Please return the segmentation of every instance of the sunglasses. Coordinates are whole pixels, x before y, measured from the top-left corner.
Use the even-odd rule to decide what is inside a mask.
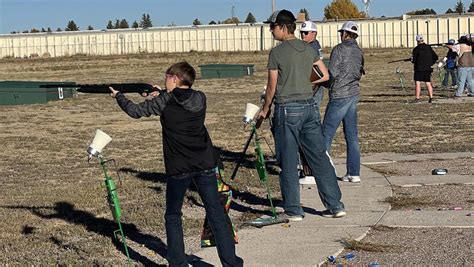
[[[300,32],[301,35],[307,35],[311,32]]]
[[[270,29],[272,30],[277,26],[279,26],[279,24],[275,23],[270,23]]]

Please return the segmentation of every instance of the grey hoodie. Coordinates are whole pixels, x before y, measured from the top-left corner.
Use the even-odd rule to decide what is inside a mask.
[[[329,95],[331,99],[337,99],[350,97],[361,94],[360,93],[359,81],[364,73],[364,60],[363,53],[354,39],[348,39],[335,46],[331,53],[329,70],[330,74],[330,86]]]

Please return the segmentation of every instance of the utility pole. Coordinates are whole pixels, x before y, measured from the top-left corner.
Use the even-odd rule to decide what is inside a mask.
[[[272,0],[272,15],[275,10],[275,0]],[[474,0],[473,0],[473,1],[474,1]]]

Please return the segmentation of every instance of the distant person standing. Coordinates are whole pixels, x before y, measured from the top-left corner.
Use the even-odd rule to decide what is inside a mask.
[[[428,103],[432,103],[433,93],[433,87],[431,83],[431,75],[433,71],[432,66],[438,59],[437,55],[434,51],[431,46],[427,45],[424,41],[423,36],[417,34],[416,39],[418,45],[412,50],[412,62],[414,65],[415,94],[415,98],[411,103],[421,103],[420,94],[421,96],[421,84],[423,81],[426,85],[429,94],[429,98]]]
[[[357,183],[361,181],[360,176],[360,152],[358,136],[357,115],[357,104],[359,100],[360,90],[359,81],[364,73],[364,58],[363,53],[356,40],[359,33],[359,27],[354,21],[349,21],[344,23],[339,31],[342,42],[333,48],[331,54],[329,71],[331,76],[329,94],[329,102],[326,108],[323,124],[327,151],[330,151],[332,142],[337,130],[342,121],[347,150],[346,169],[346,174],[339,179],[343,181]]]
[[[456,62],[457,54],[454,50],[453,52],[453,47],[455,44],[455,40],[450,38],[446,46],[448,50],[446,57],[445,74],[444,79],[442,85],[446,87],[448,86],[449,80],[449,76],[451,76],[452,82],[451,81],[452,88],[455,88],[457,84],[457,73]]]
[[[457,90],[454,96],[457,97],[461,97],[463,93],[466,86],[468,90],[468,96],[474,96],[474,84],[472,75],[474,74],[474,57],[472,47],[472,39],[470,34],[462,36],[458,39],[458,44],[453,46],[453,50],[457,52],[458,76],[458,85]]]

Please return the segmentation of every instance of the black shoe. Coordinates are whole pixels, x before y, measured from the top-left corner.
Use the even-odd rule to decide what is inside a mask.
[[[432,99],[434,98],[429,98],[428,103],[432,103]]]
[[[413,100],[409,102],[413,104],[417,104],[421,103],[421,99],[417,98],[416,98]]]

